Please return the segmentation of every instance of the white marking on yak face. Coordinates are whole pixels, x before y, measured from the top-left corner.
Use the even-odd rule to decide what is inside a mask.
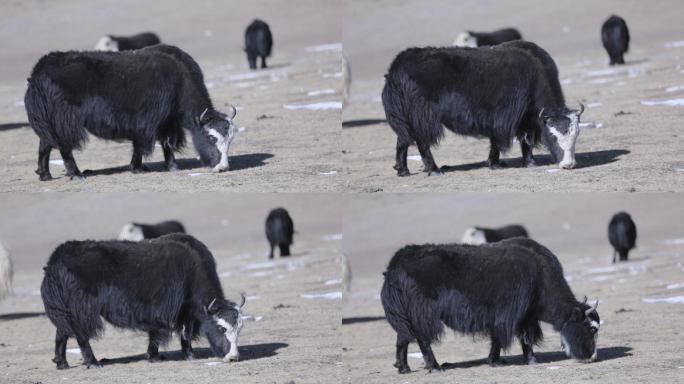
[[[239,360],[238,341],[239,334],[243,326],[243,321],[241,313],[241,309],[238,305],[233,308],[237,311],[236,324],[235,326],[232,325],[226,320],[215,315],[214,318],[217,324],[225,329],[224,333],[226,338],[230,344],[230,349],[227,355],[223,359],[224,362],[236,361]]]
[[[486,243],[486,239],[483,231],[477,229],[473,227],[469,227],[464,233],[462,240],[462,244],[480,245]]]
[[[570,169],[574,168],[576,164],[575,159],[575,144],[580,131],[579,126],[579,112],[573,111],[565,116],[570,120],[566,133],[562,133],[555,127],[551,125],[548,125],[549,132],[555,137],[559,146],[563,152],[563,157],[559,163],[559,167],[565,169]]]
[[[144,240],[143,229],[138,226],[132,223],[127,223],[122,229],[119,235],[118,239],[120,240],[137,241],[135,242]]]
[[[476,48],[477,46],[477,39],[468,32],[461,32],[454,41],[453,44],[454,46],[463,47],[467,47]]]
[[[95,50],[100,51],[112,51],[114,52],[119,51],[118,47],[118,43],[111,38],[110,36],[103,36],[97,43],[94,48]]]

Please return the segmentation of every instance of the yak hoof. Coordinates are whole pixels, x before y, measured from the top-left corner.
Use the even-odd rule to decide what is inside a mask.
[[[411,371],[408,365],[404,366],[398,367],[398,373],[401,374],[406,374],[411,372]]]
[[[179,170],[179,168],[177,164],[175,163],[172,164],[167,166],[167,170],[170,172],[174,172]]]
[[[97,361],[87,364],[87,369],[89,369],[93,368],[98,369],[104,367],[98,362]]]
[[[537,364],[537,361],[535,357],[534,356],[527,358],[527,364],[529,365],[533,365]]]
[[[428,176],[441,176],[444,174],[440,171],[442,170],[436,169],[438,170],[433,170],[428,173]]]
[[[429,373],[443,373],[442,369],[439,367],[434,367],[430,369],[429,368]]]
[[[397,175],[401,177],[405,177],[410,175],[409,169],[405,168],[403,169],[398,170]]]
[[[149,172],[150,170],[146,165],[142,165],[140,166],[131,166],[131,172],[135,174]]]
[[[190,360],[194,360],[194,355],[193,353],[189,353],[185,355],[185,360],[192,361]]]
[[[502,358],[501,358],[494,360],[490,360],[490,366],[494,367],[498,367],[507,365],[508,363],[507,361]]]
[[[524,163],[524,167],[528,168],[532,168],[537,166],[536,162],[533,160],[531,160]]]
[[[70,180],[75,181],[85,181],[85,177],[84,176],[79,174],[80,175],[72,175],[70,176]]]
[[[39,174],[39,177],[40,181],[47,181],[52,180],[52,177],[50,173],[45,173],[47,174]]]
[[[488,162],[488,164],[489,168],[493,170],[505,168],[507,167],[507,164],[503,162],[495,162],[497,163]]]
[[[69,367],[68,363],[65,361],[58,361],[54,359],[52,361],[56,363],[56,367],[59,371],[60,370],[68,369]]]

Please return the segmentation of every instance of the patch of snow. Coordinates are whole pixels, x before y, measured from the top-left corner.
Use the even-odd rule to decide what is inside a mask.
[[[337,92],[333,89],[323,89],[321,90],[317,90],[309,91],[307,94],[307,96],[313,96],[324,95],[333,94]]]
[[[283,106],[285,109],[296,110],[306,109],[307,110],[317,110],[338,109],[342,109],[342,103],[338,101],[326,101],[328,102],[323,102],[308,104],[286,104]]]
[[[342,43],[333,43],[329,44],[325,44],[313,46],[306,47],[305,50],[308,52],[313,52],[334,51],[342,51]]]
[[[680,304],[684,304],[684,296],[673,296],[675,297],[655,298],[642,298],[643,302],[648,303],[659,303]]]
[[[308,299],[319,299],[336,300],[340,300],[342,297],[342,292],[340,291],[335,291],[337,292],[319,293],[306,293],[299,295],[303,298]]]
[[[641,104],[649,106],[663,105],[672,106],[684,106],[684,98],[678,98],[680,99],[660,100],[645,100],[641,101]]]

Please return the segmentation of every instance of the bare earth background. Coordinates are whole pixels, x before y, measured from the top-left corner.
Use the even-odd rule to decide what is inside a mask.
[[[570,286],[579,299],[586,295],[591,300],[600,299],[598,309],[602,322],[598,340],[598,363],[583,364],[567,358],[561,350],[559,334],[543,323],[545,341],[542,347],[536,349],[539,365],[525,366],[517,340],[507,355],[510,366],[493,368],[486,363],[490,342],[446,331],[442,344],[433,349],[439,363],[455,363],[455,367],[440,374],[427,374],[417,345],[413,342],[409,348],[409,364],[414,372],[401,376],[393,366],[396,335],[385,319],[342,325],[342,360],[344,364],[343,382],[352,383],[514,382],[519,383],[601,382],[680,383],[684,380],[684,344],[681,321],[684,311],[684,250],[683,199],[681,194],[587,193],[583,194],[515,193],[479,194],[468,193],[361,195],[346,204],[343,223],[344,228],[343,251],[350,261],[352,273],[351,291],[343,304],[343,318],[352,321],[364,317],[384,317],[379,295],[383,280],[381,274],[395,251],[408,244],[459,242],[464,230],[471,225],[492,226],[520,223],[528,229],[531,237],[549,248],[559,258]],[[607,226],[612,215],[620,210],[628,210],[638,227],[637,247],[630,255],[628,262],[612,265],[612,249],[607,238]],[[680,303],[646,303],[644,299],[667,299]]]
[[[15,263],[14,295],[0,302],[0,383],[174,383],[205,383],[212,382],[257,383],[320,382],[339,375],[341,369],[339,340],[340,316],[340,277],[341,201],[333,194],[180,194],[146,193],[78,194],[11,194],[0,200],[0,239]],[[51,361],[54,351],[54,325],[44,316],[21,316],[44,311],[39,291],[43,273],[41,269],[56,246],[69,239],[109,239],[117,236],[122,225],[130,221],[153,222],[176,218],[185,224],[188,232],[206,244],[217,259],[217,268],[226,297],[236,300],[243,291],[248,299],[243,311],[248,315],[240,339],[241,362],[227,364],[212,356],[205,338],[195,344],[196,360],[182,361],[178,338],[173,338],[162,352],[167,361],[151,364],[144,359],[148,337],[142,333],[116,330],[108,325],[103,337],[92,344],[96,358],[112,359],[101,369],[85,369],[75,340],[69,340],[67,357],[72,369],[59,372]],[[296,232],[291,257],[267,261],[268,246],[263,227],[268,210],[281,205],[290,211]],[[319,298],[305,298],[300,295],[326,295]]]
[[[559,171],[552,165],[545,149],[535,150],[542,166],[532,169],[520,169],[520,149],[517,143],[506,157],[513,168],[493,171],[483,166],[489,149],[488,141],[458,136],[448,131],[438,150],[433,151],[437,164],[451,166],[453,170],[440,177],[429,178],[421,172],[422,164],[419,157],[409,161],[410,177],[400,179],[393,170],[396,136],[386,123],[343,129],[343,185],[346,190],[371,192],[384,191],[684,191],[684,167],[681,120],[684,115],[684,26],[681,21],[684,3],[677,0],[651,1],[528,0],[518,1],[484,0],[427,0],[423,1],[395,0],[347,0],[344,7],[344,50],[350,62],[352,74],[351,100],[343,114],[343,121],[385,118],[380,98],[387,68],[397,54],[409,46],[448,46],[462,30],[486,31],[510,26],[519,28],[524,38],[548,50],[558,65],[568,107],[577,108],[577,100],[582,100],[588,108],[582,116],[583,128],[577,142],[577,170]],[[600,40],[601,23],[613,13],[622,16],[627,22],[631,35],[630,50],[626,57],[627,65],[611,68]],[[642,101],[660,101],[679,100],[678,106],[642,105]],[[409,155],[418,156],[417,148],[411,147]]]
[[[0,191],[215,191],[326,191],[335,189],[338,182],[340,143],[340,103],[330,109],[287,109],[283,106],[305,106],[317,103],[339,103],[341,98],[341,71],[340,67],[342,8],[341,0],[302,0],[286,1],[246,0],[233,1],[201,0],[138,1],[68,0],[56,2],[4,0],[0,14],[0,41],[4,50],[0,60],[0,167]],[[134,176],[124,168],[130,161],[131,143],[108,142],[92,137],[82,152],[75,152],[75,158],[81,170],[95,170],[97,175],[87,178],[85,183],[71,182],[64,177],[48,182],[40,182],[35,174],[38,138],[29,127],[7,129],[27,122],[23,103],[25,81],[38,58],[52,50],[89,50],[104,34],[125,35],[149,30],[157,32],[165,43],[176,45],[190,53],[203,69],[207,86],[216,108],[225,111],[228,103],[236,104],[238,112],[235,122],[240,131],[230,147],[229,156],[232,171],[211,175],[208,169],[201,166],[191,145],[179,157],[181,171],[170,174],[163,171],[163,156],[160,147],[147,161],[154,172]],[[245,28],[256,16],[268,22],[274,35],[274,50],[267,70],[250,71],[243,50]],[[51,169],[54,177],[65,175],[58,151],[53,151]]]

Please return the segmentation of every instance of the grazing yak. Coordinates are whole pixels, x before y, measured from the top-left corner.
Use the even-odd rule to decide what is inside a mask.
[[[152,154],[157,140],[162,147],[168,171],[178,170],[174,153],[185,146],[185,128],[191,132],[194,146],[204,164],[210,166],[215,173],[229,169],[228,150],[235,133],[233,121],[237,110],[231,105],[228,115],[215,110],[206,88],[200,67],[187,53],[173,46],[158,45],[139,50],[123,52],[53,52],[42,57],[32,71],[25,97],[25,106],[30,124],[40,139],[37,172],[41,180],[50,180],[49,161],[51,149],[59,149],[68,177],[79,179],[83,177],[75,162],[72,151],[81,148],[88,138],[88,133],[107,140],[130,140],[134,146],[130,168],[134,173],[146,171],[141,158]]]
[[[624,19],[618,16],[612,15],[602,24],[601,33],[602,43],[608,54],[610,59],[610,65],[621,64],[625,64],[624,59],[624,53],[628,52],[630,39],[629,32],[627,25]]]
[[[6,296],[12,293],[13,266],[10,258],[8,253],[0,242],[0,299],[2,299]]]
[[[184,226],[180,222],[171,220],[172,221],[166,221],[155,224],[127,223],[122,229],[118,238],[119,240],[140,241],[146,239],[150,239],[157,238],[161,236],[173,233],[186,233]]]
[[[381,299],[388,322],[397,333],[395,366],[401,374],[411,372],[407,362],[407,348],[410,341],[417,341],[423,356],[426,370],[437,371],[441,369],[431,349],[431,344],[439,340],[444,331],[444,325],[463,334],[488,336],[491,341],[489,361],[492,365],[503,364],[500,355],[501,349],[508,349],[514,337],[519,339],[527,364],[536,363],[532,347],[543,339],[539,321],[551,324],[561,335],[562,345],[567,355],[582,361],[594,361],[597,357],[597,334],[600,324],[596,308],[576,299],[566,281],[559,261],[549,250],[531,239],[516,238],[478,246],[457,244],[435,245],[431,244],[406,246],[397,252],[388,264],[381,293]]]
[[[444,127],[458,134],[489,139],[491,146],[488,161],[489,168],[498,168],[504,165],[499,158],[500,152],[508,150],[514,137],[520,142],[523,156],[523,166],[535,166],[532,149],[541,142],[550,151],[553,161],[564,169],[575,168],[575,144],[579,131],[579,119],[585,107],[580,103],[580,110],[571,110],[566,107],[555,63],[548,53],[534,43],[514,40],[494,47],[478,48],[410,48],[400,53],[390,65],[382,95],[382,101],[387,119],[397,138],[395,168],[400,176],[408,176],[407,153],[409,145],[416,143],[422,158],[424,169],[430,175],[440,175],[441,171],[434,161],[430,148],[439,143],[444,134]]]
[[[636,225],[629,214],[625,212],[619,212],[612,217],[608,227],[608,236],[610,243],[614,248],[613,259],[614,264],[616,261],[616,257],[619,253],[619,261],[627,261],[628,257],[629,251],[635,247],[637,235]]]
[[[134,50],[156,45],[161,43],[161,41],[157,35],[151,32],[146,32],[130,36],[119,36],[107,35],[102,37],[94,47],[95,51],[112,51],[114,52],[119,51]]]
[[[477,32],[467,31],[459,34],[453,43],[454,46],[475,48],[476,47],[498,45],[505,42],[517,40],[522,40],[522,36],[518,30],[513,28],[506,28],[490,32]]]
[[[497,242],[506,239],[516,237],[529,237],[525,228],[521,225],[510,225],[498,228],[469,227],[464,233],[461,242],[465,244],[478,245]]]
[[[270,247],[269,259],[274,258],[274,249],[277,245],[280,250],[280,256],[290,256],[290,247],[293,242],[294,226],[293,222],[287,210],[283,208],[279,207],[270,211],[267,217],[265,225],[265,231]]]
[[[225,299],[212,254],[203,244],[189,235],[172,234],[155,239],[140,242],[118,241],[68,241],[57,247],[48,261],[41,287],[41,294],[47,316],[56,327],[55,352],[54,361],[59,369],[69,368],[65,353],[68,337],[76,337],[85,364],[88,368],[101,366],[90,347],[89,340],[100,335],[104,328],[103,319],[116,327],[146,332],[149,337],[147,355],[150,361],[159,361],[159,345],[168,341],[173,331],[180,335],[182,353],[188,360],[193,358],[191,341],[202,335],[206,336],[214,354],[226,361],[239,360],[238,339],[242,326],[241,309],[245,301],[244,294],[239,304]]]
[[[247,28],[245,32],[245,49],[250,69],[257,69],[257,59],[261,57],[261,68],[267,68],[266,61],[266,57],[270,57],[273,44],[273,38],[268,24],[261,20],[255,19]]]

